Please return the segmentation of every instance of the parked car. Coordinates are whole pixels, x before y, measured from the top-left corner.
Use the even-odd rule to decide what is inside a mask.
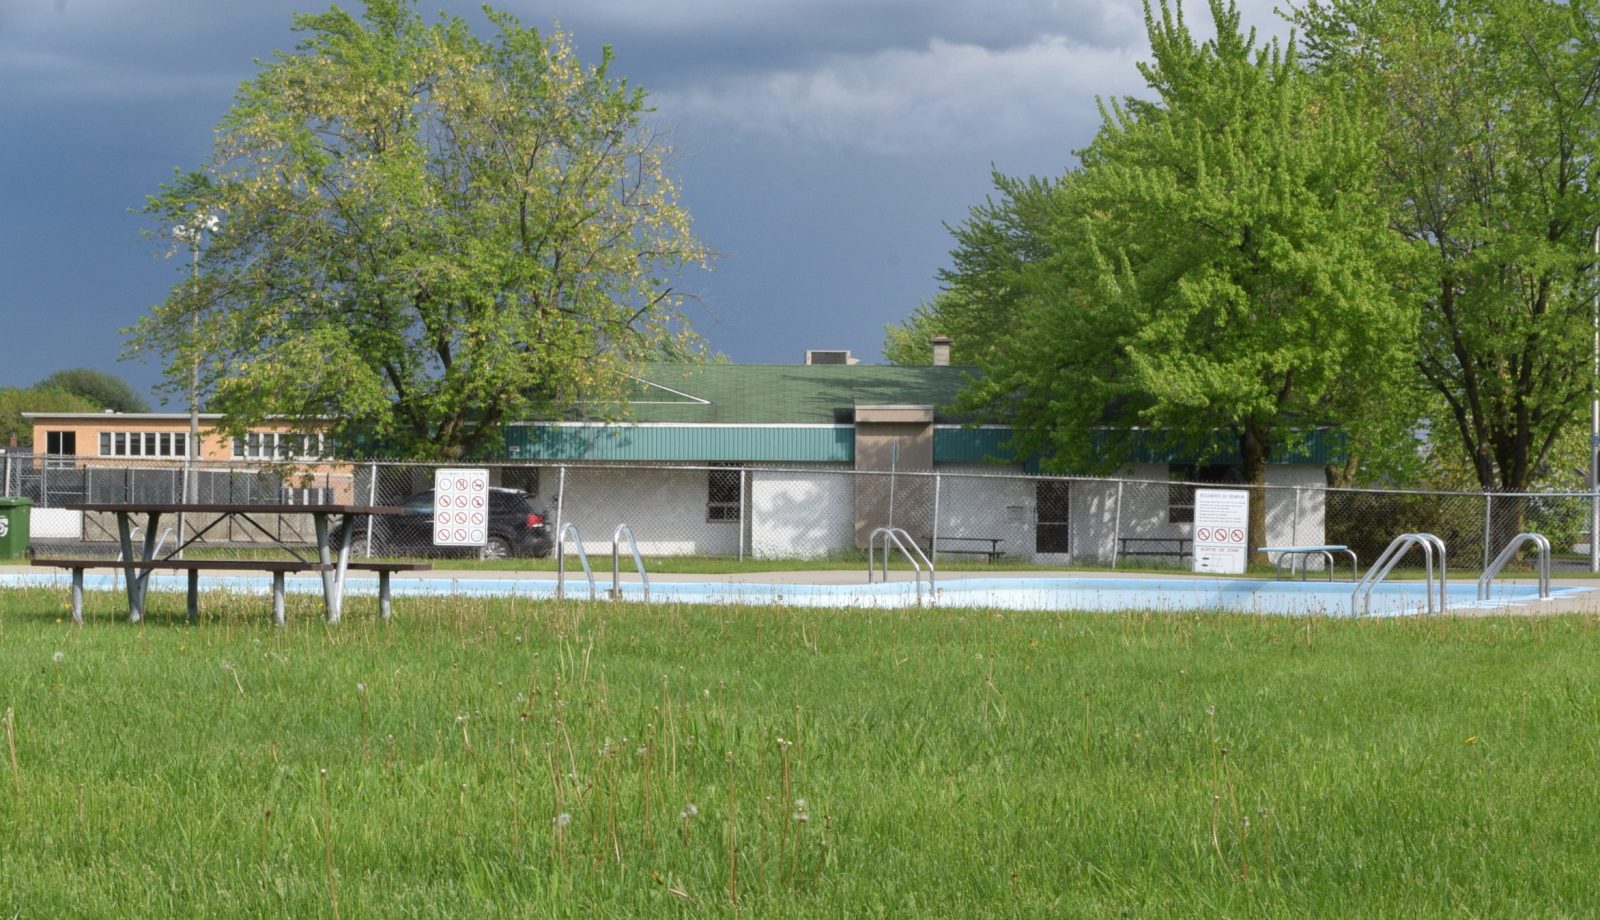
[[[536,506],[526,493],[515,489],[494,487],[489,490],[488,538],[482,548],[435,546],[433,535],[434,491],[430,489],[413,495],[404,500],[402,514],[372,516],[372,554],[385,556],[448,556],[474,552],[482,560],[512,557],[546,557],[553,551],[552,527],[547,513]],[[357,524],[353,548],[364,551],[367,529],[365,524]],[[337,549],[345,541],[341,527],[330,533],[330,544]]]

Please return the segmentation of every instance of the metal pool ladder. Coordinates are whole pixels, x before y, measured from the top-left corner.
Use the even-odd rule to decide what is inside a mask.
[[[556,589],[556,599],[563,599],[565,595],[564,590],[566,547],[565,540],[568,533],[572,534],[577,553],[588,583],[590,600],[596,599],[597,591],[593,573],[585,552],[580,534],[575,524],[569,522],[562,529],[557,541],[557,569],[558,577]]]
[[[1538,553],[1537,571],[1539,595],[1540,600],[1550,599],[1551,546],[1547,538],[1540,534],[1531,532],[1524,532],[1512,539],[1484,572],[1477,583],[1477,598],[1480,602],[1489,600],[1492,580],[1525,543],[1534,543]]]
[[[633,559],[643,585],[643,601],[649,603],[649,580],[633,534],[627,524],[619,524],[614,532],[612,540],[612,571],[613,579],[610,597],[615,600],[621,598],[620,585],[620,542],[622,537],[626,536]]]
[[[1351,616],[1369,613],[1371,593],[1396,566],[1407,549],[1413,546],[1421,548],[1425,560],[1426,576],[1425,593],[1427,614],[1435,613],[1433,557],[1436,548],[1439,559],[1438,598],[1438,612],[1448,612],[1446,549],[1442,539],[1432,533],[1407,533],[1396,537],[1373,564],[1352,593]]]
[[[926,566],[929,595],[934,592],[935,567],[906,530],[902,528],[879,527],[869,535],[868,583],[874,583],[874,565],[876,548],[880,534],[883,539],[882,577],[886,583],[888,576],[889,550],[891,540],[907,559],[915,571],[915,580],[918,606],[922,606],[922,580],[923,566]]]

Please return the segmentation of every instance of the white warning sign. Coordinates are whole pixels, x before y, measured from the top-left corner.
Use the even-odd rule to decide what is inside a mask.
[[[483,546],[487,543],[488,529],[489,477],[487,469],[437,469],[434,475],[433,543],[439,546]]]
[[[1229,574],[1242,574],[1246,571],[1249,504],[1248,491],[1221,489],[1195,489],[1193,571]]]

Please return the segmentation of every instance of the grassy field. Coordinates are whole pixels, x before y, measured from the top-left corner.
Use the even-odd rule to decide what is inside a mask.
[[[1589,915],[1600,900],[1600,822],[1594,804],[1600,747],[1600,622],[1592,618],[1454,618],[1354,621],[1211,615],[1000,614],[990,611],[815,611],[402,598],[386,627],[359,598],[342,627],[321,625],[314,597],[291,597],[291,626],[271,629],[262,598],[208,595],[202,624],[183,626],[181,595],[154,595],[152,617],[137,628],[113,619],[118,598],[92,594],[87,627],[66,623],[62,591],[10,591],[0,598],[0,699],[7,744],[0,769],[0,915],[9,916],[1121,916]]]

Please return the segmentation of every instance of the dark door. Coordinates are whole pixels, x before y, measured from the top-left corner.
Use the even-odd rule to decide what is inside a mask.
[[[1070,552],[1069,531],[1069,483],[1061,481],[1041,480],[1036,482],[1035,524],[1037,553],[1066,553]]]

